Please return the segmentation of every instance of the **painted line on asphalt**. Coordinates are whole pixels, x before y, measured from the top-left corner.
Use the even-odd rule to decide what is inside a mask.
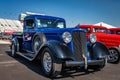
[[[12,61],[6,61],[0,62],[0,66],[2,64],[13,64],[18,62],[19,61],[15,61],[11,60]]]

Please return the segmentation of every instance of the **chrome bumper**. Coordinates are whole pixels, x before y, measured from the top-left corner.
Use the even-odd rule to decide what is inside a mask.
[[[66,61],[65,63],[67,67],[74,66],[78,66],[82,67],[86,65],[85,64],[87,64],[87,66],[92,65],[100,65],[104,63],[104,60],[91,60],[89,61],[88,59],[87,63],[84,62],[86,61]]]

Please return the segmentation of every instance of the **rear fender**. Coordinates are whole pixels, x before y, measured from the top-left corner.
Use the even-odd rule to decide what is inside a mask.
[[[19,50],[19,43],[17,38],[15,36],[12,40],[12,44],[14,44],[16,48],[17,53]]]
[[[47,41],[45,36],[46,35],[40,32],[38,33],[36,33],[33,37],[32,42],[34,42],[35,37],[39,36],[41,40],[43,43]]]

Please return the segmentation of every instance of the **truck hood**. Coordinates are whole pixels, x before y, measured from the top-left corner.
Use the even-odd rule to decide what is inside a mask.
[[[38,29],[37,32],[50,33],[57,33],[61,34],[65,32],[69,32],[72,33],[73,31],[77,31],[84,32],[86,31],[76,28],[45,28],[41,29]]]

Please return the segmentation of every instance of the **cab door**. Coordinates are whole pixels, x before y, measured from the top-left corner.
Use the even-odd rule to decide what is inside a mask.
[[[26,19],[24,22],[25,26],[24,24],[24,29],[23,33],[24,31],[23,36],[23,49],[26,51],[30,51],[31,53],[32,49],[32,40],[35,33],[35,22],[33,18],[28,18],[30,19]]]

